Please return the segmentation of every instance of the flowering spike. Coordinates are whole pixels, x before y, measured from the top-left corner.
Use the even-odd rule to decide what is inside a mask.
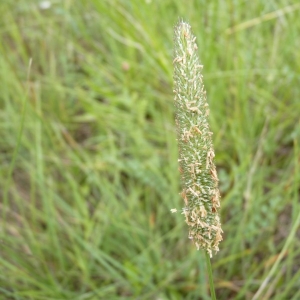
[[[182,214],[184,214],[186,222],[189,227],[189,238],[193,240],[197,248],[206,250],[209,255],[212,256],[212,251],[218,252],[218,245],[222,238],[222,232],[218,210],[220,206],[219,198],[218,179],[216,170],[213,160],[215,156],[208,121],[209,109],[203,84],[201,71],[202,69],[197,53],[196,37],[192,34],[190,25],[180,20],[175,28],[174,41],[174,87],[176,114],[176,122],[179,152],[179,161],[183,190],[181,194],[185,203]]]

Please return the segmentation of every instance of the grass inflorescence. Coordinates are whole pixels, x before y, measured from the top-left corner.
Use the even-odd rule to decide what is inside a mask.
[[[209,110],[203,83],[202,69],[197,52],[198,48],[196,42],[196,38],[192,33],[190,24],[180,20],[175,28],[174,39],[174,88],[176,112],[176,123],[179,151],[179,162],[183,188],[182,194],[185,204],[183,211],[187,223],[189,227],[189,238],[193,240],[197,248],[203,249],[212,257],[212,251],[219,252],[219,243],[222,239],[222,232],[220,218],[218,212],[220,206],[217,171],[213,162],[215,155],[212,143],[212,133],[210,130],[208,122]]]

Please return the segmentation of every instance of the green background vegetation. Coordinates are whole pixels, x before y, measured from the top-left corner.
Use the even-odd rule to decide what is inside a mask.
[[[197,38],[201,60],[204,65],[204,80],[211,111],[210,120],[214,143],[222,197],[221,217],[225,239],[220,245],[220,252],[212,259],[217,299],[251,299],[300,300],[299,188],[300,184],[300,6],[299,1],[173,1],[53,0],[50,9],[40,9],[38,0],[1,0],[0,5],[0,141],[0,197],[1,224],[0,239],[0,299],[37,300],[151,299],[155,300],[184,299],[209,299],[204,257],[189,241],[183,215],[170,213],[171,208],[181,209],[184,205],[179,195],[180,190],[172,86],[172,51],[173,27],[180,17],[189,22]]]

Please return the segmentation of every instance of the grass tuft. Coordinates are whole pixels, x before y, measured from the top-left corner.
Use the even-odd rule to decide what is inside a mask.
[[[202,1],[50,1],[50,7],[42,8],[39,1],[1,1],[0,42],[0,140],[0,209],[1,213],[0,240],[0,299],[28,300],[73,299],[79,300],[118,299],[196,299],[200,288],[204,299],[209,299],[208,279],[198,272],[204,269],[205,259],[199,263],[198,253],[185,236],[185,225],[180,215],[170,215],[170,208],[181,206],[172,87],[172,42],[173,26],[180,16],[189,21],[197,38],[199,54],[204,65],[203,76],[211,111],[210,122],[216,156],[215,161],[220,181],[222,226],[225,234],[222,248],[212,261],[217,299],[299,299],[300,246],[299,242],[300,134],[299,110],[300,39],[299,4],[295,1],[238,2]]]

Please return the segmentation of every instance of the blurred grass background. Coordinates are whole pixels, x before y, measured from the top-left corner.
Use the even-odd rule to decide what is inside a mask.
[[[183,215],[170,213],[171,208],[181,209],[184,205],[180,195],[172,87],[172,43],[173,27],[180,17],[189,22],[197,38],[201,60],[204,65],[204,80],[211,111],[210,123],[212,128],[220,183],[224,240],[212,262],[218,299],[270,299],[281,300],[300,299],[300,235],[299,231],[300,213],[299,199],[300,177],[300,1],[186,1],[64,0],[58,1],[2,0],[0,4],[0,112],[1,116],[0,173],[1,218],[0,245],[0,299],[56,300],[61,299],[91,300],[104,299],[210,299],[203,255],[188,240]]]

